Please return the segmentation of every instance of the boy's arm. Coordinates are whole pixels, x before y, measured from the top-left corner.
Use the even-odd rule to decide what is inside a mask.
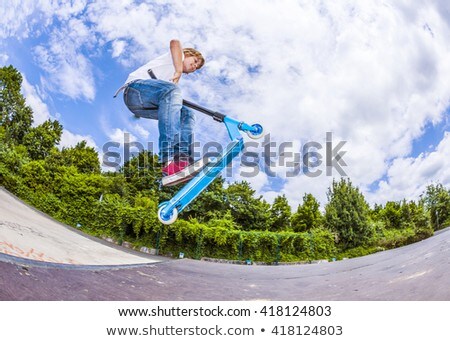
[[[181,77],[183,70],[183,60],[182,62],[183,52],[182,47],[180,41],[175,39],[170,41],[170,50],[174,67],[175,68],[175,72],[172,79],[171,79],[176,85]]]

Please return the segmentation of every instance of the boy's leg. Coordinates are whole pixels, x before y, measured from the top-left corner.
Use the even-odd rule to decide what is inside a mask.
[[[173,159],[174,151],[175,137],[178,133],[180,128],[180,113],[182,105],[182,101],[181,92],[177,85],[171,83],[158,80],[138,80],[128,85],[124,92],[124,100],[129,110],[139,117],[143,117],[158,120],[159,136],[159,160],[162,164]]]
[[[189,158],[190,164],[193,160],[193,141],[195,121],[195,113],[191,110],[185,106],[182,106],[180,116],[180,123],[178,139],[178,143],[175,148],[175,153]]]
[[[160,153],[159,156],[159,162],[164,163],[173,159],[174,155],[175,136],[179,135],[180,123],[180,112],[182,105],[181,91],[175,84],[171,84],[172,86],[167,88],[167,91],[161,95],[158,105],[159,105],[158,112],[159,144]]]

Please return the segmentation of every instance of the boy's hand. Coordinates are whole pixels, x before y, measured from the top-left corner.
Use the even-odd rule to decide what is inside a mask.
[[[182,72],[176,71],[174,74],[173,78],[171,80],[173,83],[178,84],[179,81],[182,75]]]

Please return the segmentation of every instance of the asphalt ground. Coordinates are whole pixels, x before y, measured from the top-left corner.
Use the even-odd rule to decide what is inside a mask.
[[[64,300],[77,301],[81,300],[138,301],[233,301],[237,300],[328,301],[358,301],[362,300],[395,301],[450,301],[450,228],[440,231],[428,239],[403,247],[363,257],[328,263],[268,266],[262,265],[241,265],[182,259],[140,256],[118,247],[111,247],[99,240],[90,239],[63,225],[58,226],[69,234],[76,234],[83,238],[71,258],[77,262],[62,261],[63,257],[58,252],[50,253],[51,246],[44,242],[50,236],[30,232],[26,244],[21,244],[17,241],[7,243],[20,245],[20,250],[30,251],[26,247],[43,252],[43,257],[25,257],[20,252],[16,254],[0,251],[0,300],[24,300],[41,301]],[[11,226],[40,226],[41,222],[33,219],[43,215],[18,201],[13,203],[20,214],[26,211],[27,223],[4,216],[5,209],[3,199],[18,200],[3,190],[1,194],[0,243],[5,234],[3,230],[11,230]],[[88,258],[93,256],[98,262],[82,261],[77,252],[82,252],[88,242],[100,245],[111,250],[99,250],[93,245]],[[10,224],[5,227],[5,220]]]

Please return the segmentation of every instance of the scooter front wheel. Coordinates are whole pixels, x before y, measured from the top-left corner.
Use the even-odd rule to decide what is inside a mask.
[[[264,134],[264,130],[262,126],[259,124],[253,124],[252,127],[253,129],[254,127],[254,131],[247,131],[247,135],[252,139],[257,139],[261,138]]]
[[[169,225],[173,223],[177,220],[178,215],[178,211],[176,207],[173,208],[169,215],[169,217],[167,214],[163,214],[162,210],[163,211],[166,206],[167,208],[168,202],[165,202],[161,204],[158,211],[158,218],[161,223],[167,225]]]

